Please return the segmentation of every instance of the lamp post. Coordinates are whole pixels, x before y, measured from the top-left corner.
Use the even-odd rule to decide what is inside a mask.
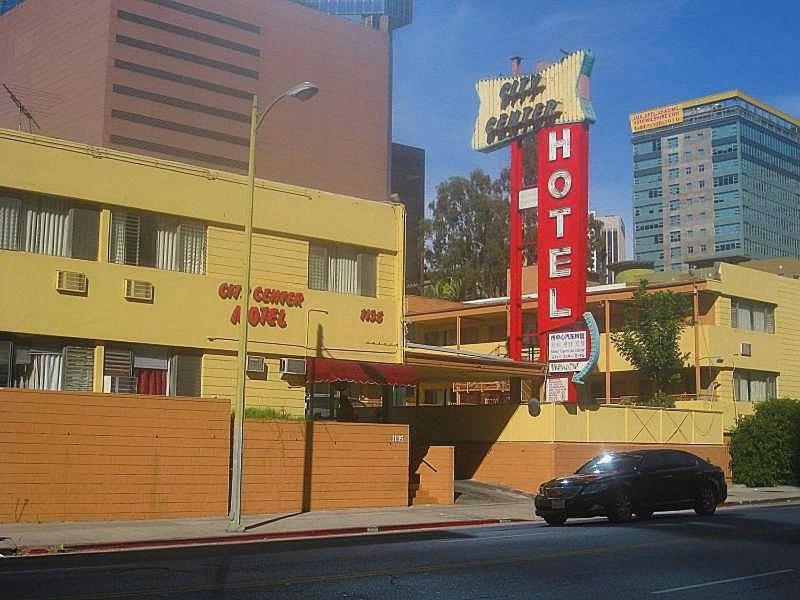
[[[243,445],[246,375],[246,362],[250,300],[251,263],[252,247],[252,228],[254,208],[255,180],[255,155],[256,135],[266,116],[273,107],[286,97],[292,97],[304,101],[314,96],[318,91],[318,87],[310,82],[304,82],[294,86],[274,99],[263,112],[259,112],[257,95],[253,95],[250,126],[248,170],[248,184],[247,188],[248,198],[244,232],[245,238],[245,257],[242,278],[242,300],[239,321],[240,331],[237,357],[236,404],[234,416],[234,431],[232,461],[232,475],[229,519],[231,529],[241,530],[242,487],[243,479]]]

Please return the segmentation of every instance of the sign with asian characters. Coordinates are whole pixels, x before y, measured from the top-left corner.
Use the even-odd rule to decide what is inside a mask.
[[[630,114],[630,121],[631,131],[634,133],[680,123],[684,120],[682,104],[675,104],[637,113]]]
[[[548,376],[546,380],[545,389],[545,401],[553,403],[569,403],[569,381],[568,377],[550,377]]]
[[[561,331],[548,334],[548,361],[576,360],[585,360],[588,354],[587,331]]]
[[[595,114],[589,98],[589,79],[594,61],[592,53],[587,50],[580,50],[567,55],[536,73],[524,75],[481,79],[476,86],[480,105],[472,139],[472,149],[484,152],[493,151],[524,135],[533,133],[542,127],[566,123],[586,123],[595,121]]]

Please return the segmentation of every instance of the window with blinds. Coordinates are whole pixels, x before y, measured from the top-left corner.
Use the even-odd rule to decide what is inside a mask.
[[[160,269],[199,274],[205,273],[206,248],[206,226],[202,223],[194,221],[184,221],[163,216],[127,213],[115,211],[112,215],[109,251],[109,260],[113,263],[152,267]]]
[[[731,327],[740,329],[770,333],[775,333],[774,306],[769,304],[738,298],[731,298]]]
[[[99,210],[88,208],[70,200],[25,194],[16,195],[0,191],[0,249],[12,250],[90,260],[97,260],[99,237]]]
[[[377,257],[375,253],[363,252],[347,246],[332,246],[310,243],[309,251],[308,287],[313,289],[355,295],[376,297],[377,267]]]
[[[94,349],[89,347],[67,346],[64,349],[64,354],[63,389],[75,391],[93,391]]]
[[[105,392],[200,397],[200,391],[202,357],[198,355],[171,355],[169,351],[144,346],[131,349],[106,348],[103,373]]]
[[[740,369],[736,369],[734,376],[734,400],[742,402],[759,402],[777,397],[777,377],[775,374],[763,372]]]
[[[89,346],[61,345],[45,338],[35,338],[31,340],[0,340],[0,387],[11,387],[25,389],[52,390],[93,391],[94,348]]]

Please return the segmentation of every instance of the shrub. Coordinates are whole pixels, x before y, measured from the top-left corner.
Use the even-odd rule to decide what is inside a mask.
[[[753,487],[800,483],[800,399],[775,399],[761,402],[756,406],[755,414],[742,418],[732,432],[730,452],[733,475],[733,481]]]
[[[278,420],[285,421],[305,421],[304,415],[296,415],[291,413],[284,408],[277,409],[272,407],[256,406],[247,406],[245,409],[245,419],[256,421]]]

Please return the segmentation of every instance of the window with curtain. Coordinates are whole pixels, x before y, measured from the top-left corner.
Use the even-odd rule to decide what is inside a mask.
[[[355,295],[376,297],[377,268],[377,257],[375,253],[360,251],[352,247],[343,246],[325,245],[310,243],[309,248],[309,261],[308,282],[309,288],[319,290]]]
[[[90,346],[60,345],[49,342],[29,342],[13,340],[0,340],[0,387],[12,387],[25,389],[54,390],[92,391],[93,377],[93,359],[94,349]]]
[[[737,369],[734,375],[734,400],[744,402],[758,402],[777,397],[777,376],[770,373]]]
[[[103,375],[105,392],[173,396],[200,396],[201,365],[202,357],[198,355],[173,354],[166,350],[147,347],[136,347],[132,349],[107,348],[105,352]]]
[[[770,333],[775,333],[774,306],[770,304],[738,298],[731,298],[731,326],[735,328]]]
[[[205,273],[206,238],[206,226],[200,222],[180,220],[162,216],[126,213],[115,211],[112,215],[109,251],[109,260],[113,263],[153,267],[160,269],[199,274]]]
[[[92,260],[97,260],[99,233],[99,210],[86,208],[70,200],[23,194],[16,195],[12,193],[0,191],[0,249],[14,250],[42,254]]]

